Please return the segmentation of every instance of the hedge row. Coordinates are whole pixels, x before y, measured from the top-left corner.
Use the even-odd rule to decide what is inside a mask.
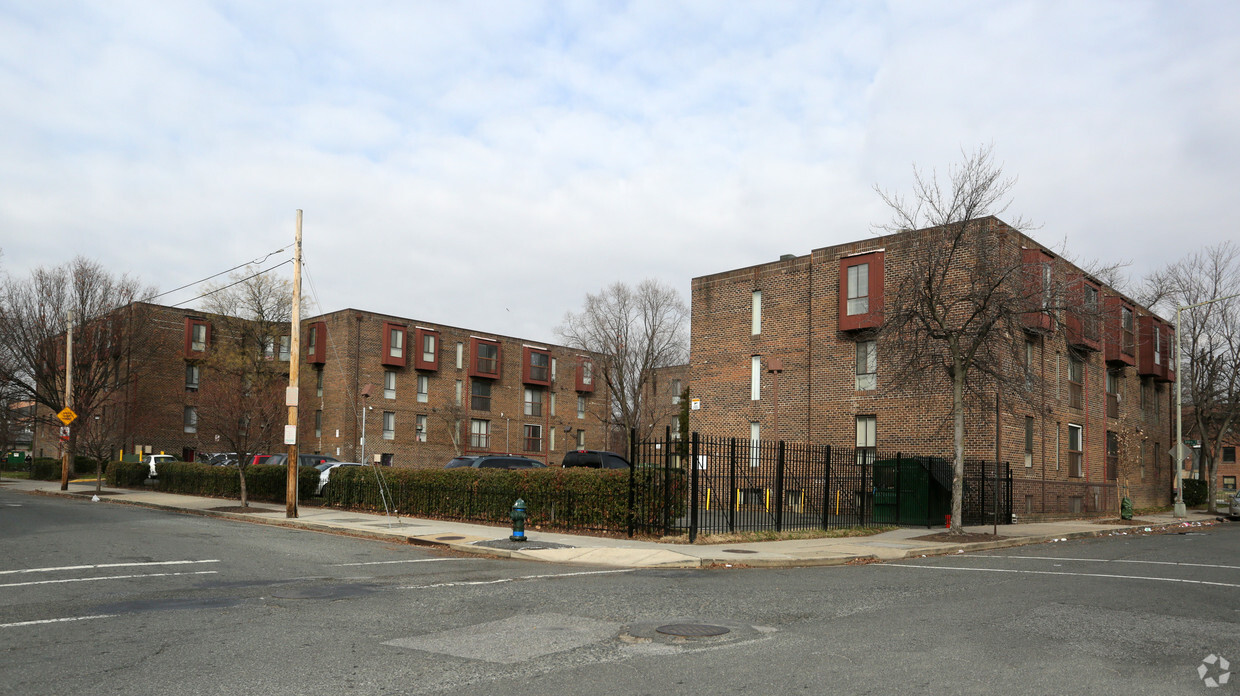
[[[62,460],[58,458],[43,457],[32,459],[29,471],[31,479],[40,480],[60,480],[62,473]],[[96,470],[96,464],[95,460],[82,456],[77,456],[70,474],[76,476],[94,475]],[[21,470],[26,470],[23,463]],[[105,462],[104,467],[106,472],[107,465]]]
[[[331,471],[330,482],[323,492],[323,504],[341,508],[382,512],[384,508],[377,474],[383,474],[389,505],[403,515],[495,522],[508,522],[513,503],[519,498],[527,504],[527,525],[579,529],[624,530],[629,522],[629,472],[573,468],[555,468],[528,470],[481,470],[465,468],[444,470],[356,467],[340,467]],[[673,470],[665,477],[662,469],[642,468],[636,474],[634,522],[639,527],[657,526],[663,520],[665,500],[673,502],[667,513],[673,517],[682,515],[687,488],[683,471]]]
[[[158,465],[158,476],[154,481],[155,490],[171,493],[240,499],[240,479],[237,467],[208,465],[203,463],[167,462]],[[282,466],[260,466],[247,466],[246,473],[247,500],[284,503],[287,486],[287,469]],[[112,462],[108,470],[108,485],[118,487],[142,487],[149,473],[149,465],[144,463]],[[299,497],[305,500],[313,495],[319,479],[319,472],[309,468],[301,468],[298,479]]]
[[[1191,507],[1203,505],[1208,502],[1208,482],[1203,480],[1195,479],[1183,479],[1183,501],[1186,506]]]

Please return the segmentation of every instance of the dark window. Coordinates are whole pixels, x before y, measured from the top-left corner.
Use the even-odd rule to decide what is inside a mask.
[[[471,409],[481,411],[491,411],[491,383],[487,381],[477,380],[471,380]]]
[[[1112,431],[1107,431],[1106,436],[1106,447],[1107,451],[1106,470],[1106,476],[1107,480],[1116,480],[1118,476],[1119,452],[1119,443],[1117,434]]]
[[[1106,379],[1107,401],[1107,416],[1111,418],[1119,418],[1119,386],[1120,376],[1118,371],[1114,370],[1108,370]]]
[[[1069,424],[1068,429],[1068,442],[1069,476],[1078,478],[1083,476],[1083,435],[1081,426],[1077,425]]]
[[[1069,356],[1069,367],[1068,371],[1069,389],[1069,407],[1079,409],[1083,408],[1084,363],[1078,358],[1073,356]]]
[[[531,452],[542,452],[542,427],[539,425],[524,425],[524,451]]]
[[[1233,446],[1227,446],[1222,448],[1222,461],[1226,463],[1232,463],[1236,462],[1236,448]]]

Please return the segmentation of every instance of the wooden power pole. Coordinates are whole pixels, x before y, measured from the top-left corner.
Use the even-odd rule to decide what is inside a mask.
[[[289,384],[286,395],[286,402],[289,410],[284,442],[288,445],[288,463],[286,497],[286,518],[298,518],[297,504],[299,463],[297,436],[298,432],[298,408],[300,357],[300,316],[301,294],[302,232],[302,210],[298,209],[296,213],[296,235],[295,239],[292,311],[290,333],[290,341]]]
[[[73,391],[72,379],[73,375],[73,345],[74,313],[71,308],[67,313],[66,345],[65,409],[71,411]],[[73,459],[72,434],[63,441],[62,474],[61,479],[61,490],[64,491],[68,489],[69,474]]]

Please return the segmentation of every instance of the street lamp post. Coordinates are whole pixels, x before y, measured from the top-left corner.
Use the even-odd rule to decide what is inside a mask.
[[[1176,441],[1174,449],[1176,454],[1175,471],[1175,482],[1176,498],[1174,502],[1174,515],[1178,518],[1186,517],[1186,509],[1183,499],[1182,483],[1185,448],[1183,444],[1182,411],[1182,378],[1183,366],[1181,352],[1181,311],[1203,306],[1224,300],[1240,297],[1240,293],[1218,298],[1194,304],[1176,307],[1176,355],[1175,359],[1176,373]],[[1200,434],[1204,442],[1205,433]]]

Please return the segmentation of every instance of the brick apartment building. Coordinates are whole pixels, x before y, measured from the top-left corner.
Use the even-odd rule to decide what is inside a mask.
[[[302,452],[326,453],[350,462],[361,458],[362,407],[366,405],[366,459],[400,466],[439,467],[456,455],[512,452],[555,465],[566,448],[600,445],[608,428],[606,387],[594,378],[594,357],[569,348],[351,309],[303,320],[299,407],[299,443]],[[134,305],[143,322],[141,354],[117,351],[121,389],[91,419],[117,448],[129,453],[167,452],[187,459],[228,449],[199,423],[210,403],[203,396],[212,389],[212,375],[204,363],[220,318],[192,310],[142,303]],[[269,359],[288,368],[291,343],[287,335],[266,348]],[[56,431],[43,426],[38,437],[38,456],[56,455]]]
[[[891,385],[895,357],[875,330],[883,324],[883,307],[909,268],[922,231],[912,231],[817,249],[808,254],[697,278],[692,281],[691,390],[700,407],[691,412],[691,429],[712,435],[755,440],[784,440],[951,457],[951,383],[943,372],[911,384]],[[1025,330],[1013,338],[1026,364],[1011,368],[1033,374],[1022,395],[1001,394],[978,380],[979,393],[967,413],[965,459],[994,461],[997,452],[1014,467],[1013,508],[1017,514],[1063,514],[1117,509],[1117,483],[1126,483],[1136,506],[1167,504],[1172,484],[1170,450],[1174,423],[1171,399],[1173,329],[1165,320],[993,217],[978,222],[1021,263],[1025,283],[1039,283],[1043,277],[1063,278],[1084,305],[1097,308],[1094,322],[1068,316],[1062,328],[1040,311],[1027,314]]]

